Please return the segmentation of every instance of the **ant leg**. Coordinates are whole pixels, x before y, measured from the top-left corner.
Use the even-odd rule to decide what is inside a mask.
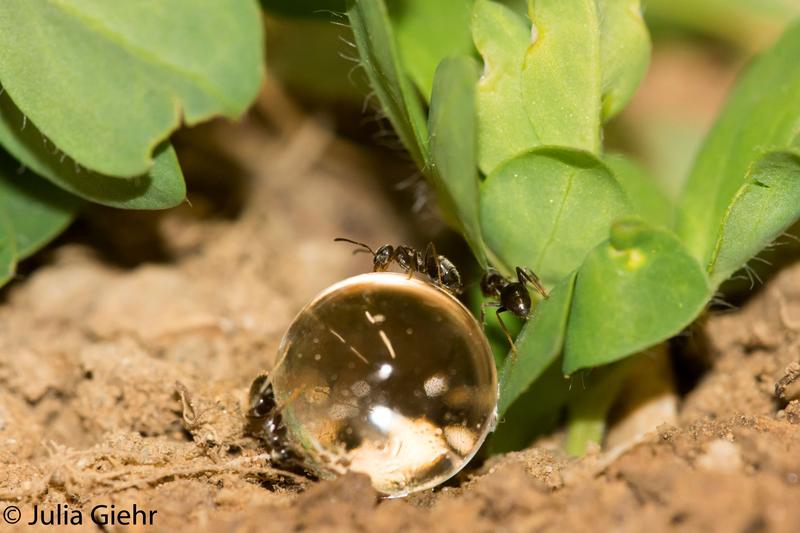
[[[512,356],[516,357],[517,351],[514,340],[511,335],[501,317],[501,313],[507,311],[506,307],[500,306],[496,312],[496,315],[501,328],[507,339],[511,348]]]
[[[442,275],[442,269],[440,264],[439,257],[433,242],[429,242],[426,248],[425,259],[425,264],[427,269],[429,270],[428,274],[430,277],[430,270],[432,265],[436,270],[436,274],[439,286],[443,286]]]
[[[486,324],[485,315],[485,311],[487,307],[496,307],[498,308],[503,306],[499,303],[490,301],[484,301],[481,305],[481,323],[484,330],[485,330]]]
[[[549,294],[542,284],[538,276],[530,270],[526,268],[517,267],[516,272],[520,283],[525,284],[526,281],[530,283],[535,289],[539,293],[545,298],[549,298]]]
[[[410,259],[410,263],[408,267],[408,273],[407,271],[408,276],[407,279],[410,280],[413,278],[414,274],[416,271],[416,259],[413,255]]]

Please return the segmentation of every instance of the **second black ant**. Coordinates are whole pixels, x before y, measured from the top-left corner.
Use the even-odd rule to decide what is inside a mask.
[[[536,274],[526,268],[516,267],[517,280],[515,281],[506,278],[496,270],[491,268],[485,273],[481,281],[481,289],[485,297],[495,298],[497,301],[484,302],[481,306],[481,321],[485,328],[485,307],[497,307],[496,315],[501,328],[511,346],[512,352],[516,353],[515,344],[507,328],[500,315],[504,312],[510,312],[521,319],[528,319],[532,309],[532,300],[527,288],[528,283],[544,298],[548,299],[549,295]]]
[[[363,250],[373,255],[373,272],[385,272],[394,261],[399,268],[411,277],[415,273],[420,273],[426,276],[434,284],[456,295],[460,294],[463,288],[460,275],[454,264],[446,257],[437,253],[433,242],[429,243],[424,254],[416,249],[404,245],[394,246],[385,244],[374,250],[366,244],[345,238],[335,238],[335,242],[347,242],[360,247],[356,252]]]

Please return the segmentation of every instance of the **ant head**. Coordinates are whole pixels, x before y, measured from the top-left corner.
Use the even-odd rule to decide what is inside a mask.
[[[251,418],[263,418],[268,416],[276,409],[276,404],[273,389],[267,375],[260,375],[253,383],[250,388],[249,395],[249,410],[247,416]]]
[[[394,247],[390,245],[386,244],[378,248],[378,249],[373,256],[373,265],[375,271],[385,271],[391,262],[394,254]]]
[[[482,293],[486,296],[497,296],[499,297],[502,290],[508,283],[506,279],[496,270],[490,267],[483,276],[481,280],[481,287]]]

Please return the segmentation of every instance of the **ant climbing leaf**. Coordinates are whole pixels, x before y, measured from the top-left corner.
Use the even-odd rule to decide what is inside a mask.
[[[456,225],[467,241],[480,265],[485,269],[488,265],[485,253],[479,218],[479,181],[476,158],[477,141],[475,108],[476,104],[475,84],[477,77],[477,63],[470,57],[456,57],[443,60],[436,72],[429,119],[431,136],[430,146],[432,159],[431,173],[439,201],[445,203],[445,211],[456,215]]]
[[[0,96],[0,144],[24,166],[65,190],[90,201],[113,207],[135,209],[163,209],[177,205],[185,199],[186,190],[181,169],[174,151],[169,143],[164,143],[156,149],[154,163],[146,174],[137,178],[118,178],[98,174],[81,167],[61,153],[56,146],[47,140],[34,124],[28,121],[24,128],[19,127],[25,118],[6,93]]]
[[[256,95],[263,77],[262,24],[256,0],[163,0],[159,2],[87,0],[68,2],[4,0],[0,16],[0,81],[20,110],[61,150],[84,167],[103,174],[124,177],[142,176],[153,164],[153,151],[183,120],[191,125],[221,113],[234,118],[242,113]]]
[[[19,165],[0,149],[0,212],[5,216],[11,231],[11,236],[15,242],[15,252],[19,260],[24,259],[39,249],[66,228],[73,219],[82,202],[76,197],[60,189],[38,176],[28,171],[21,173],[16,170]]]
[[[498,413],[502,416],[515,400],[529,388],[555,360],[561,352],[564,342],[575,280],[574,272],[552,289],[549,299],[538,301],[530,319],[525,324],[515,343],[518,352],[507,356],[500,374],[500,396],[498,406]]]
[[[383,110],[397,133],[401,141],[419,168],[426,168],[429,161],[428,146],[428,132],[423,108],[411,82],[402,66],[384,0],[349,0],[347,13],[365,72]]]
[[[768,153],[785,151],[793,146],[797,148],[800,119],[800,71],[797,67],[800,56],[800,23],[794,23],[773,47],[753,63],[736,87],[698,155],[679,204],[677,230],[691,252],[703,265],[711,265],[721,257],[726,257],[726,266],[716,269],[715,281],[719,283],[721,273],[737,267],[775,238],[774,229],[792,223],[791,213],[784,211],[764,215],[785,218],[770,220],[765,227],[754,223],[730,225],[723,229],[727,215],[754,171],[761,174],[761,181],[770,180],[769,174],[774,176],[773,184],[784,183],[783,195],[794,189],[789,185],[786,165],[776,165],[773,156],[763,157]],[[724,249],[717,250],[721,230],[724,234]],[[799,204],[800,197],[795,196],[785,200]]]
[[[578,271],[570,313],[564,353],[564,373],[570,374],[580,369],[602,365],[624,358],[669,338],[691,323],[705,306],[712,292],[703,268],[670,231],[654,228],[639,219],[624,219],[612,225],[609,239],[590,252]]]
[[[491,174],[483,184],[481,194],[481,221],[486,245],[507,269],[522,264],[537,273],[546,286],[552,287],[578,268],[589,250],[607,238],[609,225],[617,218],[629,212],[630,208],[625,194],[611,172],[604,164],[588,153],[562,148],[543,147],[533,150],[508,161]]]

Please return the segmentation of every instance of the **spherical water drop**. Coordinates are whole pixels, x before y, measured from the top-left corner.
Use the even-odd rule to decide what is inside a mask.
[[[392,273],[371,273],[343,280],[319,294],[295,319],[282,341],[279,361],[270,376],[277,405],[286,428],[288,444],[304,458],[307,467],[324,478],[351,470],[368,474],[377,490],[393,497],[436,486],[462,469],[479,448],[493,424],[497,400],[497,380],[493,357],[480,326],[466,308],[451,295],[422,280]],[[316,354],[313,358],[300,356],[304,353]]]

